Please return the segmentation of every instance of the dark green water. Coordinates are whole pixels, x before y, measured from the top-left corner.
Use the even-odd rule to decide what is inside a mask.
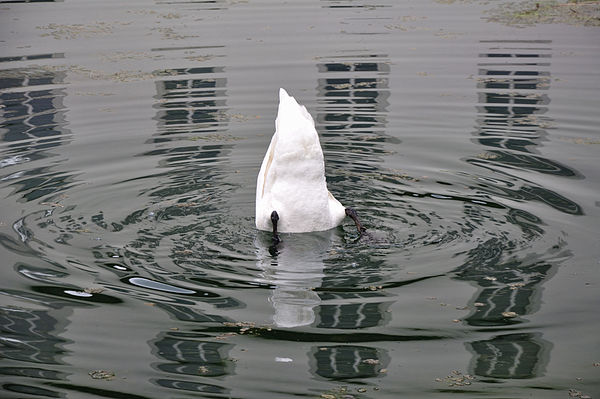
[[[466,1],[213,1],[0,2],[0,397],[13,398],[423,398],[568,398],[600,395],[599,243],[600,229],[600,28],[563,23],[507,25],[488,20],[502,2]],[[255,179],[273,131],[279,86],[287,88],[314,116],[325,154],[329,189],[343,204],[357,209],[373,237],[358,240],[352,223],[324,233],[285,235],[279,253],[269,253],[269,235],[254,230]]]

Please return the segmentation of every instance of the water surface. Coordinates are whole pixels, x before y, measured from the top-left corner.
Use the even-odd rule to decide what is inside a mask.
[[[416,397],[562,398],[600,395],[598,294],[599,226],[600,27],[564,23],[506,25],[492,13],[504,4],[479,1],[215,1],[61,2],[0,2],[0,277],[0,378],[3,397],[212,398],[383,398]],[[269,251],[270,236],[254,228],[255,179],[273,130],[279,86],[287,88],[314,116],[324,152],[329,189],[343,204],[356,208],[372,235],[359,240],[351,220],[332,231],[283,236],[278,252]]]

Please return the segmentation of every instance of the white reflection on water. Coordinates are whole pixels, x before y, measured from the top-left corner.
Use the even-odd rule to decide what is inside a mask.
[[[324,260],[332,246],[332,244],[340,239],[336,229],[323,232],[296,234],[282,234],[283,242],[277,246],[276,253],[272,254],[269,249],[269,245],[258,237],[255,241],[257,259],[257,265],[262,271],[260,275],[262,281],[274,285],[270,300],[274,310],[273,320],[276,326],[288,328],[310,325],[315,321],[315,309],[321,304],[321,299],[314,289],[321,286],[325,270]]]

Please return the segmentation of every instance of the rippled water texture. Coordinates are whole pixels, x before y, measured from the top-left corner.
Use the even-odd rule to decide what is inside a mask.
[[[562,398],[600,396],[599,287],[600,177],[600,27],[573,4],[570,17],[527,21],[537,11],[527,2],[515,26],[503,2],[471,1],[314,0],[306,1],[160,1],[130,2],[0,2],[0,396],[8,398],[60,397],[71,398],[388,398],[411,397]],[[314,116],[324,150],[329,189],[344,205],[355,207],[371,234],[359,239],[351,220],[335,230],[312,234],[285,235],[278,251],[269,250],[270,236],[254,228],[255,179],[274,128],[278,87],[286,87]]]

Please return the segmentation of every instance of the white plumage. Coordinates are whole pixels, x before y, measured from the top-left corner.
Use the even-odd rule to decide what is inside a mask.
[[[275,131],[261,166],[257,180],[256,203],[256,227],[261,230],[272,231],[271,212],[276,211],[279,217],[278,231],[296,233],[327,230],[340,225],[346,215],[344,206],[328,191],[325,178],[324,159],[318,135],[312,118],[304,106],[298,104],[282,87],[279,92],[280,99]]]

